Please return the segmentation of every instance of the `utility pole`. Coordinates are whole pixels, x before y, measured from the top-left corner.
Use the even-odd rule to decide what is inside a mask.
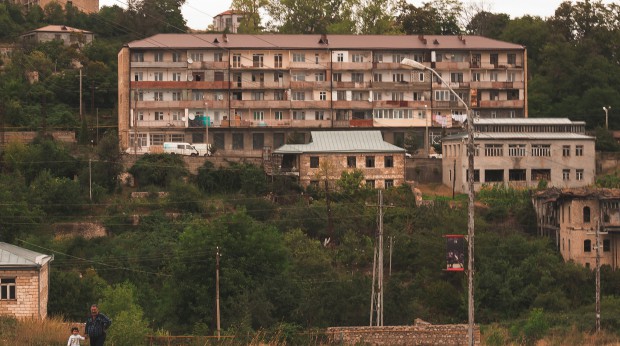
[[[596,308],[595,306],[596,314],[596,332],[599,333],[601,328],[600,323],[601,312],[600,309],[600,232],[599,232],[601,225],[601,220],[599,217],[599,221],[595,231],[596,233],[596,284],[595,282],[596,288],[595,302]]]
[[[91,159],[89,159],[89,198],[92,203],[92,172]]]
[[[219,247],[217,247],[216,250],[216,315],[217,333],[217,337],[219,341],[220,339],[220,307],[219,280],[220,258],[220,254]]]
[[[82,68],[80,68],[79,71],[79,111],[80,119],[82,122],[83,118],[83,107],[82,88]]]
[[[330,196],[329,191],[328,176],[329,172],[326,172],[326,178],[324,183],[325,187],[326,195],[326,202],[328,223],[327,225],[328,233],[330,238],[330,240],[333,235],[333,225],[332,214]]]
[[[383,246],[383,199],[382,190],[378,190],[378,226],[377,239],[374,251],[373,266],[373,282],[371,302],[370,326],[373,326],[373,315],[376,319],[374,325],[377,326],[383,326],[384,321],[383,310],[383,292],[384,265]]]

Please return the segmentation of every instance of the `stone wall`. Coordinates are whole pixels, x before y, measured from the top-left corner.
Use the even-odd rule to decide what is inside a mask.
[[[7,132],[9,131],[0,133],[0,145],[5,145],[12,142],[24,143],[24,144],[32,142],[39,132],[31,131],[27,131]],[[76,143],[75,131],[52,131],[48,132],[54,139],[61,142],[72,143]]]
[[[48,265],[46,265],[41,276],[41,286],[39,286],[39,274],[36,269],[24,270],[9,270],[0,272],[1,276],[7,278],[16,278],[16,300],[0,300],[0,315],[10,315],[19,318],[39,318],[39,302],[41,309],[41,318],[45,318],[47,314],[47,301],[48,296],[47,291]],[[45,295],[40,294],[39,289],[45,289]],[[38,301],[41,297],[41,302]]]
[[[350,345],[467,345],[467,325],[444,325],[418,324],[420,325],[405,326],[363,327],[331,327],[326,330],[331,344]],[[475,340],[475,344],[480,345],[480,331],[477,325],[474,332]]]

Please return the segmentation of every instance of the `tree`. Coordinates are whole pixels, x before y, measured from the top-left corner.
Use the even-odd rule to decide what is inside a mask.
[[[147,321],[144,318],[142,309],[138,303],[137,298],[137,289],[132,283],[123,283],[106,288],[103,294],[103,298],[100,304],[100,310],[109,316],[113,322],[108,331],[107,338],[111,343],[129,345],[134,345],[143,343],[145,338],[150,332]]]
[[[133,29],[132,32],[140,38],[160,33],[182,33],[187,31],[186,22],[181,13],[181,7],[185,2],[185,0],[133,0],[128,3],[127,15]]]
[[[358,23],[358,28],[357,32],[360,34],[371,35],[395,34],[399,32],[399,29],[395,22],[396,8],[396,0],[380,0],[376,1],[372,0],[362,0],[360,2],[356,17],[360,19]]]
[[[461,32],[459,25],[459,16],[462,6],[459,0],[434,0],[424,3],[422,7],[417,7],[402,0],[399,5],[400,9],[398,19],[402,26],[402,30],[408,34],[418,34],[455,35]]]
[[[269,0],[233,0],[231,6],[232,9],[240,12],[243,16],[239,24],[238,33],[249,34],[262,32],[261,19],[259,11],[265,8],[269,4]]]
[[[311,34],[338,33],[342,34],[355,32],[355,21],[353,18],[353,0],[329,0],[323,1],[301,0],[271,0],[267,6],[267,10],[272,20],[269,25],[280,33],[291,34]]]
[[[167,154],[145,154],[129,169],[129,173],[131,173],[142,186],[154,185],[160,187],[168,187],[174,180],[179,180],[188,175],[188,171],[185,167],[185,163],[181,157],[177,155]]]
[[[499,39],[508,23],[510,19],[509,15],[504,13],[498,14],[483,11],[476,14],[467,25],[466,29],[469,34],[478,35],[496,39]]]

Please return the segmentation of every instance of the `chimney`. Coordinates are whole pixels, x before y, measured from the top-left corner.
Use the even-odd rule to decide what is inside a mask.
[[[418,35],[418,39],[425,44],[427,44],[427,39],[424,38],[424,35]]]
[[[319,44],[328,44],[328,39],[326,34],[322,34],[320,40],[319,39]]]
[[[464,44],[466,44],[466,40],[464,39],[463,35],[459,34],[458,37],[459,40]]]

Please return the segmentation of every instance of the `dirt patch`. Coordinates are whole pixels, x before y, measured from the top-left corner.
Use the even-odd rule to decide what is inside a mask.
[[[452,197],[452,189],[444,184],[438,183],[430,183],[428,184],[420,184],[416,187],[422,192],[423,195],[428,196],[441,196]]]

